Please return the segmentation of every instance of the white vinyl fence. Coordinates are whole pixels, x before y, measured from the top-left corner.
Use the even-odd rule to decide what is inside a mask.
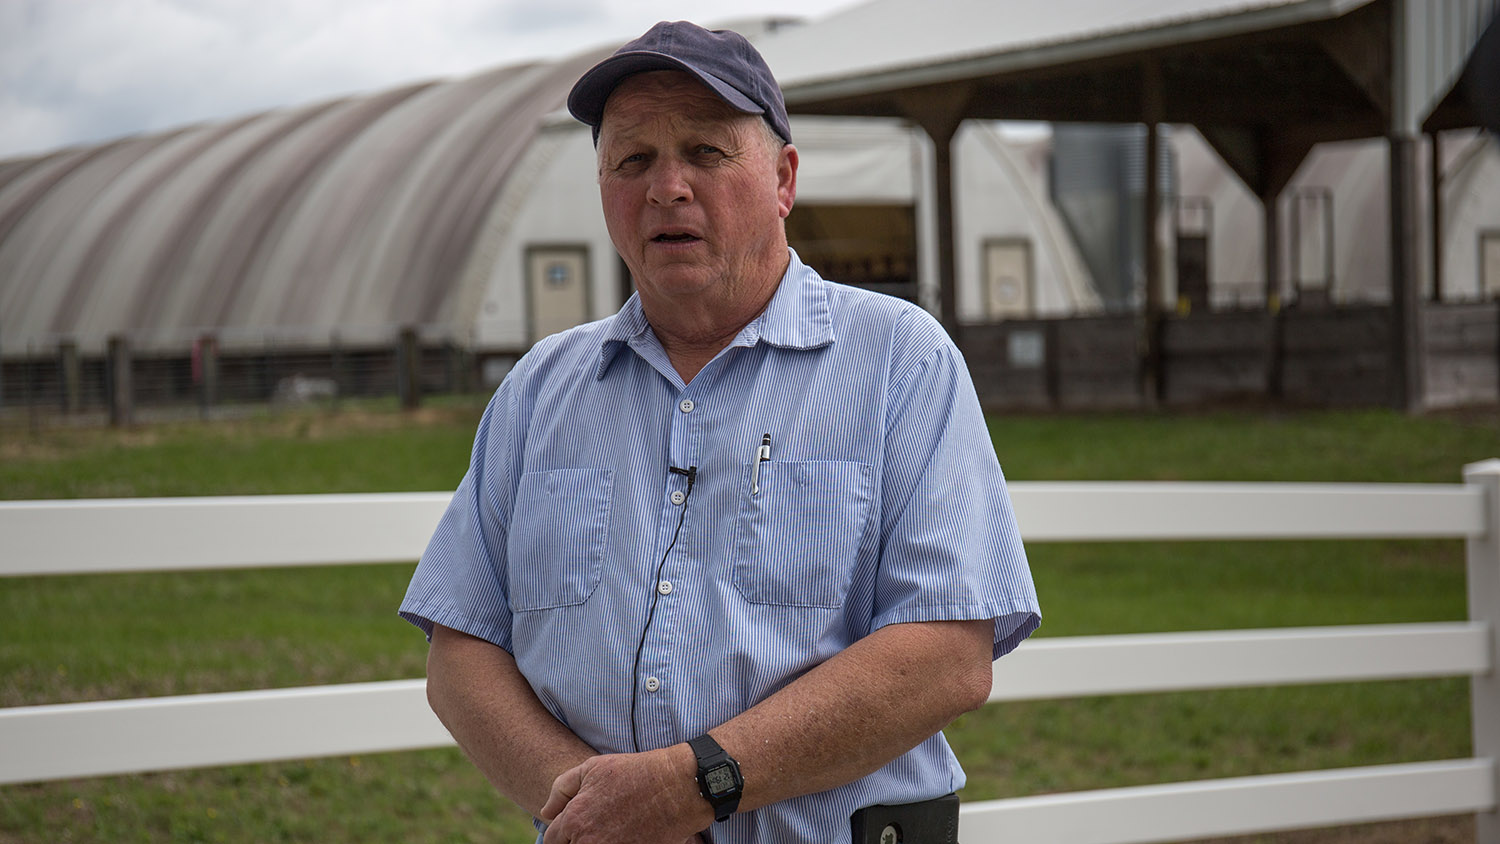
[[[962,807],[961,835],[968,844],[1027,840],[1071,844],[1130,844],[1465,813],[1477,815],[1479,844],[1500,844],[1496,758],[1500,756],[1500,506],[1500,459],[1466,466],[1462,485],[1163,483],[1016,483],[1010,488],[1026,542],[1238,539],[1462,538],[1467,548],[1469,620],[1461,622],[1049,638],[1030,641],[996,664],[991,701],[1292,684],[1455,676],[1471,677],[1474,744],[1471,758],[1099,790],[969,803]],[[422,679],[0,709],[0,784],[432,747],[453,743],[426,703]],[[437,493],[0,502],[0,576],[16,576],[412,561],[419,556],[449,497]]]

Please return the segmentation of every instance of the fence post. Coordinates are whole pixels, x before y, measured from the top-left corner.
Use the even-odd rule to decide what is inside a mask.
[[[111,425],[117,427],[127,426],[131,424],[133,413],[132,357],[128,338],[122,335],[116,335],[109,338],[106,369]]]
[[[340,407],[341,398],[346,388],[345,380],[343,376],[344,364],[342,347],[339,332],[335,328],[330,334],[330,357],[331,377],[334,383],[334,393],[332,399],[332,410],[337,411]]]
[[[60,386],[60,410],[67,415],[77,414],[81,407],[81,369],[77,341],[70,339],[59,341],[58,352],[58,362]]]
[[[130,416],[135,398],[130,380],[130,340],[122,334],[115,334],[110,340],[109,352],[105,357],[105,382],[108,386],[107,392],[110,397],[110,425],[116,427],[123,427],[130,423]]]
[[[400,406],[404,409],[416,409],[420,404],[421,393],[420,374],[420,356],[421,352],[417,330],[413,327],[401,328],[397,348],[397,385]]]
[[[1482,486],[1485,492],[1486,531],[1482,536],[1470,537],[1466,542],[1468,607],[1470,620],[1486,622],[1489,626],[1491,659],[1500,658],[1500,459],[1492,459],[1464,466],[1464,483]],[[1500,797],[1500,671],[1493,667],[1488,674],[1471,678],[1473,749],[1475,758],[1488,758],[1497,766],[1492,793]],[[1476,844],[1500,844],[1500,809],[1476,815]]]
[[[193,376],[198,388],[198,398],[201,418],[207,419],[211,408],[218,402],[219,382],[219,360],[217,336],[210,333],[199,335],[193,346]]]
[[[28,410],[29,427],[34,433],[39,427],[39,420],[38,409],[39,399],[36,394],[36,368],[34,343],[28,342],[23,373],[25,388],[25,400]]]
[[[449,394],[460,394],[469,392],[466,374],[468,361],[465,352],[456,341],[450,339],[445,346],[445,350],[447,366],[447,390]]]
[[[271,348],[271,336],[267,333],[262,339],[262,366],[261,370],[264,392],[264,398],[273,409],[277,407],[276,396],[276,384],[273,371],[273,364]]]

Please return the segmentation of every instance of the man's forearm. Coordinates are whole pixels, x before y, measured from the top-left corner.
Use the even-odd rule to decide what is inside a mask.
[[[597,753],[547,711],[520,672],[510,654],[488,642],[441,626],[435,626],[428,658],[427,696],[433,709],[467,755],[497,789],[533,815],[539,815],[556,776]]]
[[[982,704],[990,691],[993,622],[987,621],[892,624],[864,638],[753,708],[711,731],[720,744],[739,762],[745,779],[741,811],[841,785],[869,774],[945,727],[957,716]]]
[[[752,810],[782,800],[839,786],[871,773],[940,730],[956,716],[983,703],[991,687],[992,621],[893,624],[861,640],[757,705],[710,732],[739,763],[746,782],[739,810]],[[692,783],[696,764],[686,744],[659,750],[594,759],[560,777],[545,816],[558,818],[552,830],[558,840],[622,840],[610,836],[611,826],[623,812],[648,808],[650,817],[634,825],[648,829],[648,821],[673,834],[706,826],[712,814]],[[643,836],[642,841],[675,839]]]

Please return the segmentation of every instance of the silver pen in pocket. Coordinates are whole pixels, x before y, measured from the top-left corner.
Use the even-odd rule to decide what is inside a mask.
[[[752,495],[758,495],[759,489],[759,477],[761,464],[770,459],[770,433],[764,434],[760,445],[757,451],[756,459],[752,471]]]

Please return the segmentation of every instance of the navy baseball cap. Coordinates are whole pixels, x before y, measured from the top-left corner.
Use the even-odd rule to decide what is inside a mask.
[[[674,70],[687,72],[707,86],[732,107],[744,113],[762,115],[784,141],[791,143],[789,123],[781,91],[764,59],[743,36],[728,30],[710,31],[689,22],[664,22],[657,24],[639,38],[627,44],[585,73],[572,88],[567,101],[568,108],[574,117],[591,126],[596,143],[606,101],[618,84],[628,75],[645,71]]]

